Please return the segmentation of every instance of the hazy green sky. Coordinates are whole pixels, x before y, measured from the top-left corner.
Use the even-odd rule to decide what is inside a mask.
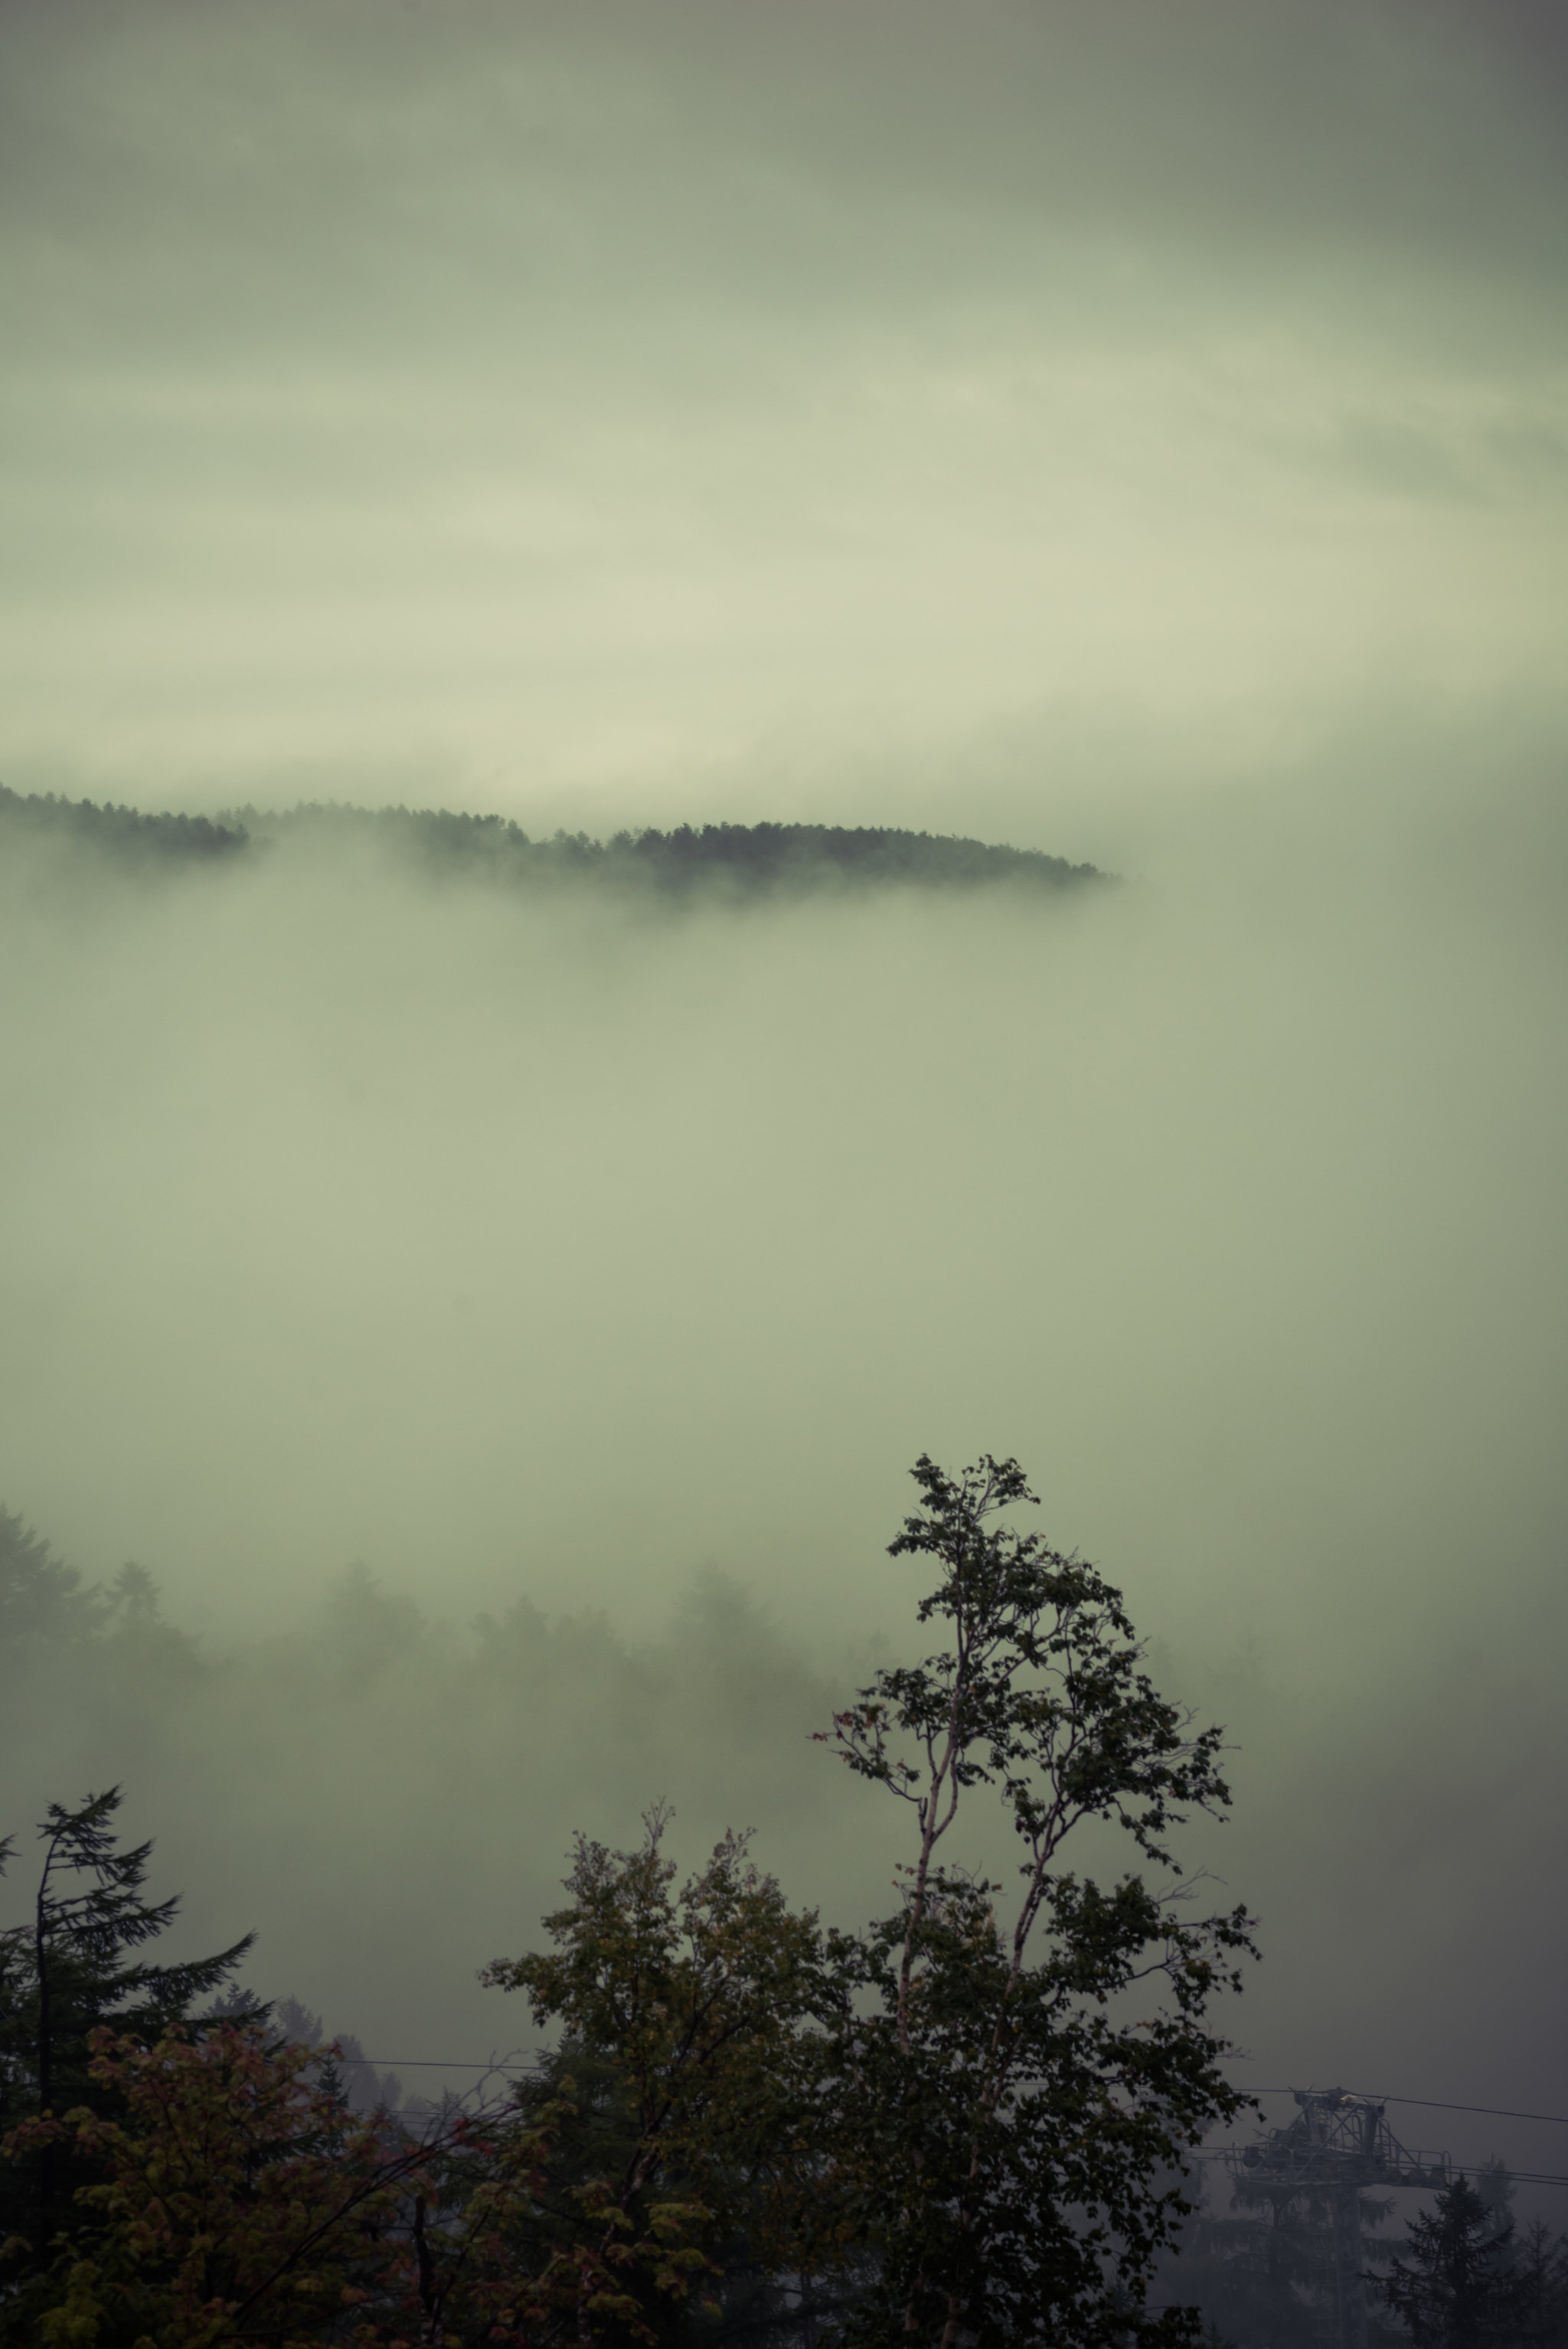
[[[1082,736],[1157,730],[1159,768],[1254,766],[1367,692],[1417,701],[1538,681],[1554,669],[1568,581],[1568,165],[1553,12],[1494,5],[948,4],[555,5],[370,0],[6,3],[0,24],[0,275],[6,324],[0,564],[5,669],[0,766],[13,781],[208,805],[242,794],[407,792],[598,820],[763,803],[833,813],[908,792],[912,759],[979,786],[1006,740],[1056,777],[1096,770]],[[1016,827],[1047,833],[1051,809],[1026,792]],[[961,821],[965,790],[944,779],[936,812]]]

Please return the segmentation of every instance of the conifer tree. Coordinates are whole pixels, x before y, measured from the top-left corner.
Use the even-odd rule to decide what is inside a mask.
[[[47,1540],[26,1525],[20,1516],[0,1506],[0,1650],[30,1646],[37,1640],[73,1641],[90,1637],[101,1625],[106,1604],[98,1586],[84,1586],[80,1573],[56,1557]]]
[[[1514,2267],[1511,2219],[1499,2225],[1495,2209],[1462,2175],[1435,2198],[1435,2208],[1408,2222],[1408,2259],[1395,2259],[1390,2274],[1375,2287],[1408,2333],[1416,2349],[1492,2349],[1517,2337],[1527,2309],[1529,2291]]]
[[[253,1943],[253,1933],[210,1958],[172,1962],[151,1961],[138,1954],[169,1930],[180,1910],[179,1896],[150,1902],[144,1893],[151,1841],[121,1850],[115,1823],[123,1791],[113,1785],[72,1809],[52,1802],[38,1829],[44,1857],[29,1920],[0,1935],[0,2135],[36,2116],[74,2108],[103,2111],[107,2091],[92,2071],[91,2033],[106,2023],[131,2037],[152,2040],[228,1980]],[[75,2223],[74,2189],[46,2144],[27,2160],[0,2168],[0,2240],[5,2246],[8,2276],[50,2260],[57,2239]],[[0,1866],[14,1857],[14,1837],[0,1847]]]

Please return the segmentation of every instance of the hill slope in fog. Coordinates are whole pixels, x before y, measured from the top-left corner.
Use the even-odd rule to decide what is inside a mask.
[[[710,823],[618,833],[606,842],[559,831],[549,840],[534,840],[515,823],[499,816],[396,807],[375,811],[335,805],[304,805],[279,815],[247,808],[216,820],[15,792],[0,787],[0,847],[42,841],[139,868],[253,859],[279,843],[302,837],[384,847],[442,875],[468,874],[515,887],[590,881],[624,891],[682,898],[698,889],[747,896],[895,885],[952,890],[1009,885],[1050,891],[1107,878],[1098,869],[1033,850],[887,827],[846,827],[800,823]]]

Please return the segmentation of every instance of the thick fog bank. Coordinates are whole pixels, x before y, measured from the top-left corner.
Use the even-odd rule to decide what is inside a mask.
[[[9,872],[0,955],[0,1097],[5,1101],[0,1491],[90,1575],[140,1559],[194,1651],[142,1625],[15,1684],[5,1717],[10,1827],[88,1785],[121,1776],[206,1941],[260,1926],[259,1984],[295,1992],[383,2059],[479,2054],[527,2035],[472,1971],[531,1931],[573,1825],[624,1840],[655,1795],[676,1800],[683,1850],[735,1820],[796,1892],[852,1915],[879,1907],[895,1852],[874,1812],[808,1740],[873,1639],[908,1647],[914,1586],[882,1551],[907,1505],[913,1456],[1016,1452],[1044,1495],[1043,1526],[1121,1583],[1164,1679],[1233,1725],[1236,1825],[1191,1847],[1263,1913],[1267,1961],[1234,2021],[1264,2085],[1309,2078],[1552,2110],[1560,1890],[1534,1857],[1554,1833],[1561,1766],[1563,1301],[1561,885],[1551,802],[1537,771],[1466,795],[1367,780],[1354,827],[1288,794],[1190,808],[1139,878],[1086,896],[882,895],[789,905],[633,912],[593,896],[528,904],[388,859],[285,843],[262,864],[142,877],[25,858]],[[1546,2157],[1484,2122],[1454,2150]]]
[[[1561,1004],[1553,900],[1503,893],[1404,809],[1406,839],[1371,801],[1336,840],[1282,808],[1271,867],[1255,807],[1231,854],[1222,805],[1169,882],[1151,876],[1093,902],[913,896],[627,920],[613,903],[520,905],[368,855],[282,852],[260,872],[183,874],[161,888],[17,874],[5,936],[8,1488],[77,1555],[145,1554],[181,1610],[263,1623],[351,1556],[456,1605],[529,1578],[572,1594],[662,1590],[707,1557],[777,1580],[785,1617],[804,1630],[883,1516],[910,1448],[1017,1450],[1048,1488],[1057,1537],[1172,1558],[1189,1509],[1204,1524],[1193,1603],[1248,1610],[1262,1534],[1277,1559],[1280,1478],[1312,1543],[1389,1509],[1472,1537],[1523,1516],[1553,1417],[1562,1111],[1551,1053]],[[1315,1614],[1328,1583],[1378,1609],[1356,1564],[1324,1559],[1309,1596],[1275,1570],[1269,1607]],[[1434,1568],[1445,1609],[1462,1588]]]

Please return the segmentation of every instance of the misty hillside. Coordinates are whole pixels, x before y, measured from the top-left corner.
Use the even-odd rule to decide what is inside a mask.
[[[623,891],[680,898],[699,891],[732,895],[801,895],[831,887],[968,890],[1003,884],[1047,892],[1107,878],[1094,867],[1032,850],[890,827],[847,827],[794,823],[710,823],[619,833],[603,843],[580,833],[537,841],[507,818],[439,811],[305,805],[279,815],[247,808],[215,819],[17,793],[0,786],[0,848],[41,841],[138,869],[254,860],[280,842],[302,838],[376,845],[442,876],[473,875],[514,887],[593,882]]]

